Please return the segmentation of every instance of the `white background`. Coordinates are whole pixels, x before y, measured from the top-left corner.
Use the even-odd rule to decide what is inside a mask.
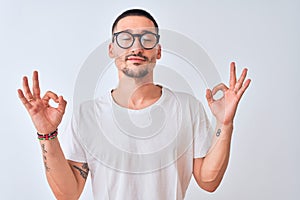
[[[299,100],[300,95],[298,75],[300,74],[300,5],[299,1],[288,0],[244,1],[232,0],[190,1],[128,1],[66,1],[0,0],[0,75],[1,106],[0,119],[1,124],[0,157],[0,199],[44,199],[54,199],[46,181],[39,145],[35,134],[35,130],[25,110],[17,97],[17,88],[21,87],[22,76],[27,75],[31,76],[33,70],[37,69],[40,73],[42,91],[52,90],[63,95],[69,102],[66,115],[62,124],[62,129],[70,117],[72,110],[72,97],[76,77],[83,62],[94,49],[110,37],[111,25],[117,15],[128,8],[139,7],[150,11],[157,20],[161,28],[177,31],[191,38],[205,49],[215,64],[223,81],[228,82],[230,61],[236,61],[239,73],[243,67],[248,67],[252,83],[241,102],[236,117],[230,164],[224,179],[218,190],[212,194],[205,192],[196,186],[192,180],[185,199],[220,199],[267,200],[298,199],[300,194],[298,181],[300,165],[299,158]],[[91,199],[91,190],[89,182],[81,199]]]

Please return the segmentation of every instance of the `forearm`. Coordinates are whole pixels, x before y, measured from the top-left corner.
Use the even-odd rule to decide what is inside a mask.
[[[77,199],[79,195],[77,181],[75,176],[68,162],[65,158],[62,150],[59,143],[58,138],[51,140],[41,140],[40,143],[42,151],[44,165],[48,182],[53,192],[57,199]]]
[[[203,188],[209,191],[214,191],[219,185],[223,177],[225,172],[228,165],[230,154],[231,139],[233,128],[232,124],[228,125],[222,125],[218,124],[216,128],[215,134],[212,145],[206,157],[202,160],[201,164],[196,163],[194,167],[196,175],[196,179],[199,185]]]

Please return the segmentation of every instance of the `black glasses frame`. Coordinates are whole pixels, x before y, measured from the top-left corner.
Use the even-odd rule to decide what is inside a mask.
[[[135,41],[135,38],[138,37],[139,39],[140,44],[144,49],[149,50],[153,49],[159,42],[160,36],[161,35],[148,31],[141,34],[133,34],[128,31],[121,31],[119,32],[113,33],[113,37],[112,41],[114,42],[114,38],[116,37],[116,41],[119,47],[124,49],[128,49],[128,48],[132,47]],[[120,45],[117,39],[118,35],[122,33],[127,33],[132,36],[133,40],[131,45],[127,47],[124,47]],[[156,43],[152,46],[154,47],[148,48],[144,47],[142,43],[141,38],[146,34],[151,34],[155,36],[156,38]]]

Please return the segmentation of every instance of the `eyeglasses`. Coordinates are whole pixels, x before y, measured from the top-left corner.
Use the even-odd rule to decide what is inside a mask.
[[[146,32],[142,34],[133,34],[127,31],[120,31],[122,32],[113,33],[113,43],[114,41],[114,36],[116,39],[116,43],[117,41],[118,46],[124,49],[128,49],[128,48],[132,47],[135,41],[135,37],[138,37],[141,45],[144,49],[148,50],[152,49],[157,45],[159,41],[160,35],[150,32]]]

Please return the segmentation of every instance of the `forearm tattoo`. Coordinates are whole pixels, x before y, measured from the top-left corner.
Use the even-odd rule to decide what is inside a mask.
[[[216,133],[216,136],[219,137],[221,133],[221,129],[218,129]]]
[[[73,165],[73,167],[79,171],[81,176],[85,179],[87,179],[89,171],[89,168],[87,163],[83,163],[83,166],[82,164],[81,168],[77,166]]]
[[[48,153],[46,149],[45,144],[41,144],[41,145],[43,156],[44,165],[46,172],[49,172],[50,169],[47,164],[47,158],[46,154]]]

